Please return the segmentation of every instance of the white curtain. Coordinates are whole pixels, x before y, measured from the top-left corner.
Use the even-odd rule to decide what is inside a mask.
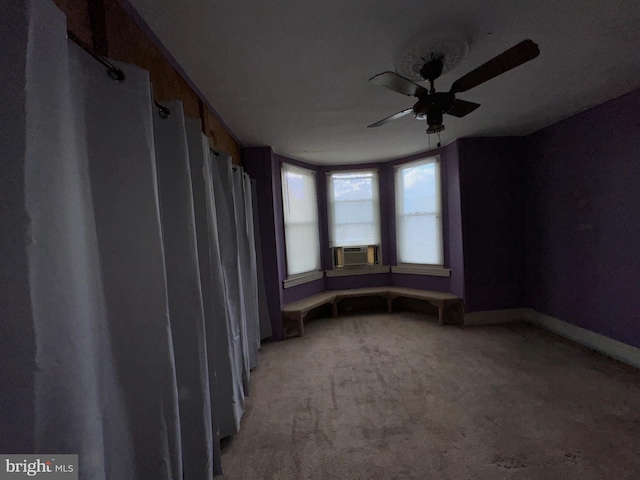
[[[127,79],[119,84],[109,77],[104,66],[66,38],[65,16],[48,0],[11,0],[0,4],[0,54],[6,111],[11,120],[0,129],[2,213],[0,272],[0,383],[2,389],[0,451],[20,453],[78,453],[82,479],[156,480],[207,479],[221,472],[216,439],[239,431],[251,367],[256,365],[261,335],[258,268],[251,182],[241,169],[233,175],[229,156],[213,158],[197,121],[186,122],[180,102],[169,105],[171,115],[162,119],[153,103],[148,72],[131,65],[121,65]]]
[[[106,75],[105,69],[73,44],[67,45],[65,17],[47,0],[2,2],[1,19],[17,32],[3,38],[1,58],[11,61],[4,71],[21,73],[7,77],[5,94],[15,115],[11,121],[16,138],[2,137],[2,150],[11,160],[6,174],[12,181],[4,194],[11,197],[2,207],[8,209],[9,251],[17,254],[8,271],[2,268],[3,301],[1,342],[16,340],[20,348],[0,346],[0,350],[15,357],[3,366],[2,391],[9,396],[18,395],[19,403],[2,404],[2,424],[10,433],[2,436],[2,452],[79,453],[81,478],[102,479],[182,479],[182,463],[175,368],[168,313],[165,268],[157,198],[150,87],[147,72],[127,65],[127,82],[118,85]]]
[[[211,177],[211,166],[209,162],[209,141],[201,132],[199,120],[188,120],[187,130],[198,240],[198,249],[201,254],[200,259],[203,294],[205,302],[206,330],[210,361],[215,361],[216,383],[216,391],[214,395],[220,437],[226,437],[234,434],[239,430],[241,418],[244,412],[243,361],[239,323],[231,317],[226,295],[216,214],[216,203],[211,182],[204,180]]]
[[[89,167],[101,270],[108,324],[119,385],[102,385],[106,388],[121,387],[127,414],[128,428],[117,435],[130,439],[136,478],[175,479],[182,477],[182,460],[175,365],[168,310],[165,268],[158,204],[153,133],[151,87],[147,72],[131,65],[124,67],[127,77],[124,83],[118,84],[105,74],[104,67],[74,45],[70,44],[72,64],[71,85],[76,113],[86,129],[85,158]],[[120,458],[109,457],[109,467],[119,468]],[[108,478],[117,477],[108,471]]]
[[[255,245],[253,241],[253,221],[250,185],[250,178],[246,175],[241,167],[235,166],[232,168],[233,186],[233,200],[236,223],[236,239],[238,247],[238,269],[241,295],[245,316],[245,322],[247,334],[247,344],[249,351],[250,369],[257,367],[258,359],[258,352],[260,345],[260,336],[258,316],[256,263],[255,256]]]
[[[246,395],[249,391],[250,365],[249,347],[247,331],[246,312],[240,277],[238,257],[241,251],[240,247],[237,242],[236,223],[231,159],[229,155],[224,153],[211,151],[207,160],[210,170],[210,175],[205,169],[205,181],[215,203],[215,219],[210,214],[210,223],[217,223],[222,270],[224,278],[226,304],[232,324],[232,337],[235,345],[234,350],[241,352],[242,363],[240,368],[243,373],[243,387]]]
[[[155,114],[153,118],[161,218],[164,245],[171,330],[176,362],[184,480],[204,480],[213,478],[213,436],[208,355],[196,236],[188,147],[182,103],[177,101],[165,105],[171,111],[168,116]],[[211,380],[215,391],[216,376],[214,370]]]
[[[85,131],[76,95],[70,82],[77,84],[80,73],[76,64],[71,68],[67,45],[65,16],[50,1],[4,1],[0,7],[0,57],[6,119],[0,134],[0,148],[2,152],[2,225],[0,267],[0,360],[1,408],[0,451],[20,453],[78,453],[82,470],[88,478],[134,478],[135,470],[131,414],[127,410],[127,400],[115,361],[109,300],[103,287],[89,170],[86,153],[91,131]]]

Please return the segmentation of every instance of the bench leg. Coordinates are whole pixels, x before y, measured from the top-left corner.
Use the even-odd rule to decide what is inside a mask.
[[[438,316],[440,324],[440,325],[444,325],[444,321],[443,314],[444,307],[443,305],[439,305],[438,308]]]
[[[335,318],[338,316],[337,301],[333,301],[332,304],[332,317]]]
[[[298,320],[298,326],[297,328],[298,332],[298,336],[300,337],[304,336],[304,327],[303,316],[301,315]]]
[[[392,313],[393,311],[393,299],[389,297],[388,296],[387,301],[388,313]]]

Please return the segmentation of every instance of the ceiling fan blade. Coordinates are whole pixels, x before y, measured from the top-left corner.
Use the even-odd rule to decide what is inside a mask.
[[[409,96],[418,96],[422,94],[428,94],[428,90],[421,86],[395,73],[395,72],[388,71],[372,77],[369,81],[374,84],[382,86],[399,93]]]
[[[375,123],[368,126],[367,128],[371,128],[380,126],[384,124],[403,117],[411,113],[413,111],[412,107],[407,109],[399,112],[383,119]]]
[[[479,104],[458,99],[456,99],[453,104],[452,108],[445,113],[459,118],[463,117],[477,109],[481,105]]]
[[[454,93],[464,92],[516,67],[537,57],[540,52],[537,44],[528,39],[523,41],[470,72],[465,75],[453,83],[450,92]]]

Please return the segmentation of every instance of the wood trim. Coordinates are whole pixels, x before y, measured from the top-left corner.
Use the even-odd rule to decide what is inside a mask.
[[[67,30],[71,31],[85,44],[93,49],[93,43],[89,13],[89,9],[88,0],[54,0],[54,2],[65,14],[67,18]]]
[[[178,100],[182,102],[186,117],[200,118],[203,133],[209,137],[211,146],[230,154],[234,164],[242,165],[242,147],[230,130],[208,104],[207,99],[201,94],[127,0],[54,0],[55,4],[64,12],[67,18],[67,28],[98,54],[119,61],[136,65],[148,71],[153,85],[154,99],[159,102]]]
[[[206,116],[205,111],[205,107],[204,103],[201,98],[198,98],[198,104],[199,116],[201,124],[201,131],[206,134],[206,127],[205,120]]]
[[[88,0],[87,4],[88,8],[88,13],[92,36],[93,51],[101,56],[106,57],[109,55],[109,48],[106,17],[104,0]]]

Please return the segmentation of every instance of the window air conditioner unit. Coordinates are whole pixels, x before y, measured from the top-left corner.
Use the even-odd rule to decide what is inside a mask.
[[[343,250],[343,266],[357,266],[368,265],[368,246],[363,246],[361,247],[344,247]]]

